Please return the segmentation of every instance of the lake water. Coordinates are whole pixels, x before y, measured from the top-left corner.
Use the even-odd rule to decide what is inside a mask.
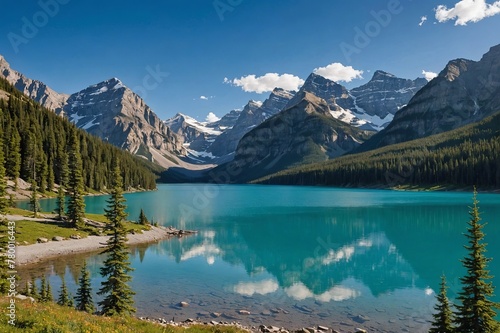
[[[234,185],[160,185],[157,192],[126,194],[130,218],[137,219],[140,209],[160,224],[200,231],[197,235],[181,239],[174,239],[132,249],[131,263],[134,268],[132,286],[137,293],[135,297],[138,315],[180,320],[199,317],[205,320],[236,320],[253,325],[263,323],[295,328],[318,324],[333,327],[342,332],[351,332],[357,326],[373,332],[427,332],[441,275],[446,274],[450,286],[449,295],[453,298],[460,287],[459,278],[464,272],[459,261],[464,255],[465,233],[472,193],[416,192],[300,187]],[[99,269],[104,258],[95,253],[46,262],[42,265],[23,269],[23,276],[45,274],[49,277],[53,290],[58,290],[63,275],[74,294],[78,275],[83,260],[87,260],[91,271],[94,291],[98,291],[101,281]],[[479,194],[483,220],[489,223],[485,228],[489,256],[494,258],[490,265],[496,287],[500,287],[500,197],[492,194]],[[102,213],[106,197],[87,197],[87,212]],[[43,210],[52,210],[56,204],[53,200],[45,200],[41,202]],[[239,315],[236,310],[247,309],[252,315]],[[182,301],[188,302],[190,307],[178,308],[177,304]],[[223,313],[222,317],[213,319],[211,312]]]

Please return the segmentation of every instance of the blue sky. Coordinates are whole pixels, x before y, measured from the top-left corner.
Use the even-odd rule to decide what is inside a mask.
[[[210,111],[219,116],[242,106],[250,99],[265,100],[270,86],[277,84],[287,88],[300,85],[315,68],[349,87],[359,86],[369,80],[375,70],[381,69],[405,78],[423,77],[422,71],[439,72],[451,58],[465,58],[477,60],[492,46],[500,43],[500,1],[486,0],[390,0],[376,1],[306,0],[284,1],[254,0],[191,0],[138,1],[18,0],[3,3],[1,24],[0,51],[13,68],[46,83],[58,92],[72,93],[109,78],[118,77],[130,88],[138,92],[161,118],[166,119],[181,111],[203,121]],[[264,91],[259,94],[251,91]]]

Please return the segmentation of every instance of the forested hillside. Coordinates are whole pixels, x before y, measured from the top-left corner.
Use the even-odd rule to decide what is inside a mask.
[[[431,186],[437,185],[468,186],[474,185],[484,189],[500,189],[500,111],[492,116],[478,123],[473,124],[451,131],[421,139],[394,145],[363,153],[344,156],[331,161],[304,166],[271,175],[255,182],[269,184],[322,185],[353,187],[364,186],[373,186],[390,187],[400,185]]]
[[[83,166],[82,172],[87,190],[101,191],[109,188],[112,170],[111,166],[114,158],[119,162],[123,174],[125,190],[130,187],[148,189],[154,189],[156,176],[152,171],[147,163],[79,129],[66,120],[23,95],[4,79],[0,77],[0,134],[3,133],[3,144],[5,160],[6,176],[13,178],[20,177],[25,180],[35,179],[41,191],[53,190],[54,184],[59,184],[64,180],[68,162],[69,147],[68,143],[72,133],[76,131],[79,143]]]

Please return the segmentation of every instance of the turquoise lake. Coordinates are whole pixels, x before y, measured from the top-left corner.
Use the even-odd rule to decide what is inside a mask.
[[[263,323],[294,328],[316,325],[332,326],[341,332],[351,332],[355,326],[374,332],[427,332],[441,275],[446,274],[450,286],[449,295],[452,299],[460,288],[459,278],[464,273],[459,260],[466,254],[463,248],[472,194],[455,192],[410,192],[312,187],[233,185],[158,185],[158,191],[126,194],[129,219],[137,219],[141,207],[147,216],[162,225],[197,230],[198,235],[132,248],[132,287],[136,292],[137,315],[179,320],[198,317],[204,320],[235,320],[252,325]],[[58,290],[63,275],[74,295],[81,263],[86,259],[91,271],[94,291],[99,290],[101,279],[98,271],[104,258],[96,253],[52,260],[23,270],[24,277],[45,275],[49,277],[53,290]],[[488,223],[485,228],[488,256],[494,258],[489,267],[500,296],[500,196],[495,194],[478,194],[483,221]],[[107,196],[86,197],[86,210],[91,213],[102,213]],[[42,210],[54,210],[55,200],[42,200]],[[176,305],[182,301],[188,302],[190,307],[180,308]],[[249,310],[251,315],[238,315],[240,309]],[[212,312],[222,313],[218,319],[210,316]]]

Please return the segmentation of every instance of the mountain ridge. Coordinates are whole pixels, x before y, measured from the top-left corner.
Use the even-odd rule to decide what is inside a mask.
[[[377,134],[357,150],[358,152],[365,151],[388,145],[416,139],[435,134],[448,131],[483,119],[500,108],[500,45],[492,47],[478,62],[461,58],[449,61],[443,70],[423,88],[417,92],[407,105],[396,114],[393,121],[383,130]]]
[[[359,145],[370,136],[367,132],[353,127],[333,117],[326,101],[306,91],[298,92],[285,109],[262,123],[243,136],[238,144],[233,161],[217,167],[214,172],[225,172],[225,170],[241,170],[238,174],[226,172],[233,176],[231,181],[244,182],[263,176],[277,170],[284,169],[297,165],[326,160],[341,155]]]

